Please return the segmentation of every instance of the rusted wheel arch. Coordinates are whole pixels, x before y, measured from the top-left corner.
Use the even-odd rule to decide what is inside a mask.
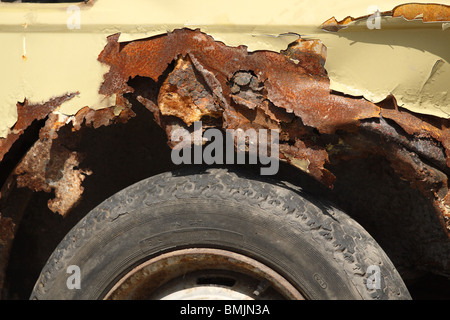
[[[90,172],[77,167],[82,155],[67,147],[72,139],[70,135],[58,136],[59,130],[70,123],[75,132],[83,126],[98,127],[128,120],[135,115],[127,98],[133,96],[153,113],[155,119],[170,137],[171,130],[178,127],[188,127],[194,121],[206,116],[213,119],[213,124],[221,128],[279,128],[281,133],[280,158],[294,166],[297,160],[309,160],[307,173],[331,188],[336,177],[327,169],[328,162],[376,154],[381,155],[387,159],[396,172],[418,189],[433,204],[443,228],[448,236],[450,229],[449,210],[450,200],[447,178],[449,170],[449,120],[415,114],[397,107],[393,98],[378,106],[363,99],[352,98],[329,91],[329,79],[323,66],[324,58],[293,44],[283,53],[265,52],[248,53],[245,47],[230,48],[199,31],[183,29],[157,37],[123,44],[117,43],[118,35],[110,36],[108,44],[99,56],[100,61],[111,66],[99,93],[109,95],[116,94],[120,114],[115,114],[113,108],[95,111],[85,108],[70,119],[39,106],[31,109],[45,112],[37,117],[29,115],[21,119],[47,119],[38,141],[20,162],[13,173],[19,186],[46,192],[55,191],[56,197],[53,210],[65,215],[76,204],[83,192],[82,181]],[[171,92],[195,92],[206,93],[201,101],[189,100],[190,104],[167,104],[164,97]],[[256,88],[233,88],[240,71],[249,74],[255,79]],[[139,77],[151,79],[157,88],[136,88],[130,85],[131,80]],[[40,178],[39,172],[48,172],[49,166],[64,174],[49,180],[48,175]],[[2,155],[8,151],[15,137],[9,137],[2,141]],[[197,118],[190,118],[187,107],[196,109]],[[33,161],[45,154],[49,155],[46,161]],[[67,186],[74,187],[79,193],[67,192]],[[27,120],[23,128],[15,132],[20,134],[31,122]],[[2,226],[10,225],[11,220],[2,219]],[[187,74],[187,78],[178,77],[181,69]],[[58,189],[66,191],[58,200]],[[167,82],[171,75],[175,81]],[[75,93],[62,98],[71,98]],[[12,242],[13,234],[7,241]],[[190,90],[181,90],[191,86]]]
[[[245,47],[228,47],[198,30],[180,29],[162,36],[123,44],[118,43],[118,34],[110,37],[108,44],[99,56],[99,60],[111,67],[100,90],[102,94],[122,96],[135,90],[128,85],[128,80],[137,76],[149,78],[156,82],[160,81],[170,64],[176,60],[175,66],[161,86],[158,95],[146,97],[145,93],[137,92],[138,100],[153,112],[158,122],[168,133],[180,126],[188,127],[195,121],[205,116],[216,118],[223,128],[262,128],[279,129],[282,135],[280,146],[280,158],[294,165],[299,160],[308,160],[307,173],[331,188],[335,177],[325,166],[329,161],[329,150],[340,143],[337,131],[365,134],[366,130],[381,137],[381,145],[358,143],[347,147],[361,150],[361,154],[383,154],[399,174],[432,201],[444,229],[450,236],[450,195],[447,182],[450,160],[450,132],[448,120],[434,117],[414,114],[397,106],[394,98],[389,98],[378,106],[362,98],[349,97],[330,91],[329,80],[323,67],[323,56],[308,50],[300,41],[281,54],[270,52],[247,52]],[[261,89],[236,88],[235,76],[240,72],[247,72],[253,76]],[[205,99],[194,101],[192,93],[204,92]],[[178,121],[169,116],[178,117]],[[195,88],[188,89],[196,83]]]

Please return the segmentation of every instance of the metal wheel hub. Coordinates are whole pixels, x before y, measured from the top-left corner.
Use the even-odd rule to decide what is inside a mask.
[[[207,300],[222,300],[291,299],[304,299],[300,292],[296,289],[282,276],[267,266],[249,257],[225,250],[204,248],[192,248],[179,250],[162,254],[147,261],[136,267],[119,280],[110,291],[106,294],[105,299],[116,299],[120,300],[129,299],[136,300],[140,299]]]

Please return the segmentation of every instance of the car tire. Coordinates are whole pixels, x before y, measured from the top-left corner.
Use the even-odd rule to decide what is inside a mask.
[[[185,298],[182,290],[169,285],[190,274],[198,275],[192,286],[198,285],[201,276],[212,272],[221,276],[210,277],[209,289],[232,289],[233,283],[227,283],[225,273],[246,284],[231,292],[246,298],[327,299],[411,299],[408,291],[394,265],[377,243],[362,226],[341,211],[326,202],[313,198],[301,189],[286,183],[276,182],[223,169],[210,169],[203,171],[183,170],[161,174],[141,181],[117,193],[102,203],[83,218],[59,244],[43,269],[31,295],[31,299],[153,299],[164,287],[177,297]],[[264,283],[274,291],[276,295],[262,295]],[[74,268],[79,271],[78,287],[74,277]],[[170,267],[160,267],[168,261],[172,261]],[[226,291],[216,291],[213,295],[222,295]],[[208,295],[203,286],[200,295]],[[171,297],[166,291],[165,297]],[[253,287],[248,290],[242,287]]]

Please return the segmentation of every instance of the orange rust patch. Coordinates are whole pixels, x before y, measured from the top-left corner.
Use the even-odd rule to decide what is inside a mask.
[[[355,19],[349,16],[340,21],[337,21],[335,17],[333,17],[322,23],[321,28],[328,31],[332,32],[336,32],[344,28],[350,23],[357,19]]]
[[[379,13],[383,16],[403,17],[407,20],[420,19],[424,22],[443,22],[450,21],[450,6],[441,4],[425,4],[409,3],[407,4],[403,4],[396,7],[390,11]],[[333,17],[322,23],[321,28],[326,31],[335,32],[347,27],[352,22],[359,20],[366,19],[370,15],[365,15],[356,18],[348,16],[341,21],[337,21],[335,17]]]
[[[450,6],[441,4],[426,4],[408,3],[410,4],[405,4],[395,7],[392,11],[392,17],[403,17],[408,20],[421,19],[425,22],[441,22],[450,21]]]
[[[0,138],[0,162],[11,147],[19,138],[23,133],[25,129],[31,125],[33,121],[37,120],[41,120],[46,117],[60,105],[64,102],[69,100],[79,93],[72,93],[65,95],[49,100],[48,102],[41,104],[30,104],[27,99],[22,103],[17,103],[17,107],[18,119],[16,123],[10,131],[10,132],[6,138]]]

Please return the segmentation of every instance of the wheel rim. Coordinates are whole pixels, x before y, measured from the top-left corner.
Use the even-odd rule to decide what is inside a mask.
[[[162,299],[169,300],[226,300],[231,299],[235,300],[282,299],[303,300],[304,298],[300,292],[281,275],[266,265],[251,258],[240,254],[225,250],[205,248],[189,248],[165,253],[144,262],[133,269],[120,279],[105,296],[105,299],[118,300]]]

